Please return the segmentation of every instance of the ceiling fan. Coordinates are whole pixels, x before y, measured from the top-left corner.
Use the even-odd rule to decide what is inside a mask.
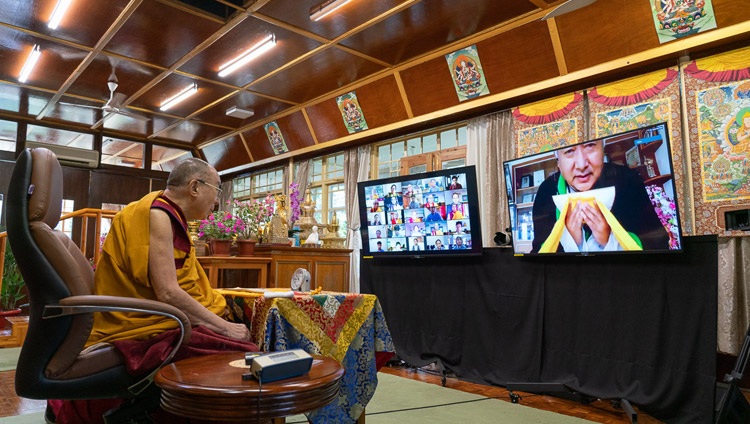
[[[109,100],[102,106],[93,106],[73,103],[59,102],[59,104],[94,109],[99,109],[103,111],[105,115],[113,114],[117,114],[121,115],[145,122],[149,120],[149,118],[130,112],[122,106],[122,102],[128,97],[125,94],[116,92],[118,85],[118,81],[115,72],[114,66],[108,79],[107,84],[110,93]]]
[[[573,11],[584,7],[594,3],[597,0],[568,0],[555,7],[540,20],[545,20],[559,16]]]

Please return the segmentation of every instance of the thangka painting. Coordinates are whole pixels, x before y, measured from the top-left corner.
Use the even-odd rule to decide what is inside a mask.
[[[368,127],[362,111],[357,99],[356,93],[352,91],[336,98],[337,105],[342,114],[343,120],[349,134],[355,133],[364,130],[368,129]]]
[[[664,43],[716,28],[716,21],[712,5],[712,0],[650,0],[655,27],[660,43]]]
[[[264,128],[268,138],[271,146],[273,150],[275,155],[288,152],[288,149],[282,134],[275,120],[271,122],[266,124],[265,123]]]
[[[698,121],[698,134],[702,177],[703,197],[704,202],[750,199],[750,81],[731,83],[694,92]]]
[[[517,143],[516,148],[517,157],[538,153],[583,141],[584,118],[583,92],[575,92],[515,108],[512,112],[514,119],[514,132]]]
[[[595,118],[596,138],[614,134],[665,121],[669,121],[671,114],[671,104],[669,98],[662,98],[651,101],[624,107],[606,110],[596,114]]]
[[[577,119],[568,119],[557,121],[547,124],[526,128],[518,131],[517,150],[519,156],[523,156],[536,153],[547,151],[578,142]]]
[[[445,56],[450,70],[459,101],[463,101],[489,94],[489,91],[478,54],[476,46],[472,46],[450,53]]]

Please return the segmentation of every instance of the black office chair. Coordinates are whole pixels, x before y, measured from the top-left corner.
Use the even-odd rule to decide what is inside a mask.
[[[54,229],[60,219],[63,188],[62,169],[54,153],[44,148],[23,150],[18,158],[11,178],[7,200],[8,238],[27,288],[29,301],[29,326],[16,369],[15,386],[18,396],[34,399],[82,399],[127,398],[135,399],[148,393],[151,398],[159,392],[151,382],[158,368],[144,376],[132,376],[127,373],[122,355],[109,343],[83,350],[93,325],[93,311],[121,311],[161,315],[175,320],[182,332],[163,365],[169,362],[183,342],[190,339],[190,326],[187,316],[177,308],[161,302],[140,299],[93,295],[94,275],[91,265],[77,246],[63,233]]]

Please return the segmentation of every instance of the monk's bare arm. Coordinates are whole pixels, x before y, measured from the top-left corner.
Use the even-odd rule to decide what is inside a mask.
[[[150,213],[150,237],[149,260],[149,274],[152,285],[158,300],[172,305],[185,312],[193,326],[202,325],[217,333],[239,340],[250,340],[250,334],[248,328],[243,324],[230,323],[211,312],[181,289],[177,281],[176,273],[174,268],[173,237],[170,219],[166,213],[160,210],[152,209]]]

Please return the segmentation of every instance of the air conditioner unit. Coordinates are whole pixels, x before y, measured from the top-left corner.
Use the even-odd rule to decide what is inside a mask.
[[[26,141],[26,147],[31,148],[47,148],[55,154],[62,165],[87,168],[97,168],[99,161],[99,152],[95,150],[90,150],[66,146],[47,143]]]

